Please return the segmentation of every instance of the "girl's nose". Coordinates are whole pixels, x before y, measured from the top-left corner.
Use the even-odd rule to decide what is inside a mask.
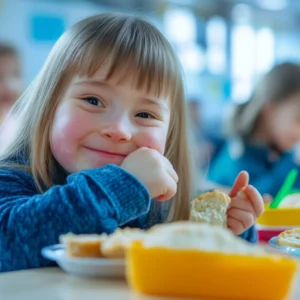
[[[114,143],[126,142],[130,140],[132,135],[131,132],[129,124],[125,124],[125,122],[120,121],[116,121],[109,124],[102,129],[102,135],[106,138],[111,139]]]

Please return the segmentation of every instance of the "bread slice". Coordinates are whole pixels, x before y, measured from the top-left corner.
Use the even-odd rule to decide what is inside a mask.
[[[300,228],[294,228],[296,229],[288,230],[287,230],[283,232],[278,235],[277,243],[282,246],[286,246],[300,248]]]
[[[192,200],[191,205],[190,217],[190,221],[196,222],[207,223],[212,225],[216,225],[224,227],[227,227],[227,210],[229,207],[231,202],[231,198],[226,194],[220,191],[216,190],[214,191],[199,195],[198,197]]]
[[[64,244],[66,248],[66,252],[68,257],[87,258],[95,258],[104,257],[101,250],[103,242],[108,238],[106,234],[97,235],[99,234],[83,234],[75,235],[77,234],[68,233],[60,236],[60,242]]]
[[[112,258],[123,258],[125,257],[126,249],[133,240],[142,240],[144,237],[146,233],[145,231],[138,229],[129,229],[131,228],[120,229],[118,228],[115,232],[108,236],[106,240],[102,243],[102,250],[101,248],[102,253],[105,257]]]

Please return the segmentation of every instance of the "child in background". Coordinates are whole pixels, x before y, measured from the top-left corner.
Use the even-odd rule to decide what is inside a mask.
[[[230,123],[230,130],[232,137],[226,144],[211,164],[208,176],[209,180],[222,185],[229,186],[233,184],[235,177],[241,170],[245,170],[249,173],[250,183],[258,189],[260,193],[275,196],[282,185],[289,171],[294,168],[299,168],[300,161],[297,158],[294,148],[300,140],[300,65],[293,63],[282,63],[273,68],[261,78],[248,102],[237,106]],[[299,178],[294,187],[300,188],[300,183]]]
[[[148,23],[135,17],[112,14],[103,14],[82,20],[67,30],[57,42],[38,76],[15,105],[12,114],[17,126],[0,157],[0,250],[1,256],[0,271],[4,271],[45,266],[51,264],[40,256],[40,251],[44,246],[57,243],[60,235],[69,232],[78,233],[112,233],[117,227],[131,226],[145,229],[162,222],[188,219],[192,194],[191,188],[193,179],[190,170],[186,127],[184,91],[180,65],[170,45],[156,28]],[[255,188],[248,186],[248,174],[242,171],[231,191],[232,205],[228,213],[228,226],[234,233],[251,242],[256,241],[255,220],[263,211],[262,198]],[[245,187],[243,194],[238,192]]]
[[[17,51],[11,46],[7,44],[0,42],[0,125],[5,117],[7,113],[19,96],[21,91],[20,76],[20,64]]]

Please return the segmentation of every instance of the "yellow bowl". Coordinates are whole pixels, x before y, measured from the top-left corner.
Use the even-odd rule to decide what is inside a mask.
[[[265,210],[263,214],[258,218],[257,223],[261,225],[268,226],[300,226],[300,208],[279,208],[273,209],[269,208],[269,204],[265,204]]]
[[[163,248],[144,248],[140,242],[134,241],[128,249],[127,258],[127,278],[130,285],[134,290],[145,294],[169,297],[186,297],[212,299],[235,300],[278,300],[285,299],[290,294],[293,278],[297,268],[297,263],[292,259],[275,255],[265,256],[256,256],[235,255],[206,252],[202,252],[194,250],[175,250]]]

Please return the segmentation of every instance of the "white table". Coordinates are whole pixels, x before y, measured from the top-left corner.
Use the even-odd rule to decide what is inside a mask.
[[[136,293],[130,290],[125,280],[108,280],[93,278],[82,278],[69,275],[58,268],[44,268],[42,269],[37,269],[4,273],[0,273],[0,299],[3,300],[159,300],[163,298],[146,296]],[[293,300],[300,300],[300,276],[296,284],[296,292]]]

